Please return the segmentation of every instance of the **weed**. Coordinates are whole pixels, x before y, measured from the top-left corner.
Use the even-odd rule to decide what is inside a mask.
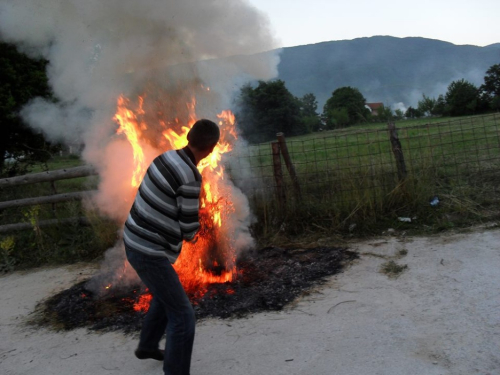
[[[12,255],[14,248],[15,244],[15,240],[14,236],[5,236],[0,242],[0,273],[4,273],[13,271],[16,263],[16,259]]]
[[[398,265],[395,261],[391,260],[389,261],[384,263],[381,267],[381,272],[385,274],[389,277],[392,278],[396,278],[400,276],[402,272],[408,269],[408,265]]]
[[[401,249],[400,251],[399,249],[398,256],[399,257],[401,258],[404,257],[408,254],[408,250],[406,249]]]

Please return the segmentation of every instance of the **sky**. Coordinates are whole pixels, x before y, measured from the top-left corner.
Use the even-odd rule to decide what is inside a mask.
[[[246,0],[268,16],[275,35],[282,47],[319,43],[324,41],[343,40],[380,35],[388,35],[398,37],[421,37],[445,41],[460,45],[466,44],[482,46],[500,42],[500,0],[419,0],[415,1],[387,0],[275,0]]]

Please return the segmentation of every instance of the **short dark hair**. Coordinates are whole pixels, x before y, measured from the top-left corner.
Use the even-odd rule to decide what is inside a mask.
[[[200,151],[205,151],[215,146],[219,140],[220,135],[220,131],[219,126],[215,123],[209,120],[205,119],[201,119],[196,122],[190,130],[187,136],[188,141],[190,146],[195,148]]]

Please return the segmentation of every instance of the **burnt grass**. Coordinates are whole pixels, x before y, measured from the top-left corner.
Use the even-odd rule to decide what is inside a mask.
[[[194,295],[189,296],[198,319],[213,317],[221,318],[240,317],[256,312],[281,310],[301,294],[325,281],[327,276],[341,272],[345,263],[358,257],[356,253],[343,248],[319,247],[308,249],[289,249],[274,247],[267,247],[254,252],[237,261],[237,267],[241,272],[235,281],[222,284],[213,284],[209,286],[207,292],[201,297]],[[92,330],[134,332],[140,330],[142,319],[146,313],[134,311],[133,306],[142,291],[140,286],[119,291],[112,291],[106,297],[97,298],[84,286],[88,281],[83,281],[39,304],[33,323],[63,330],[69,330],[81,327],[86,327]]]

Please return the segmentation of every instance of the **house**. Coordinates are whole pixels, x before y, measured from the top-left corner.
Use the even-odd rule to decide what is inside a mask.
[[[365,103],[365,107],[371,111],[372,116],[377,116],[378,114],[378,110],[379,108],[384,106],[382,102],[378,102],[376,103]]]

